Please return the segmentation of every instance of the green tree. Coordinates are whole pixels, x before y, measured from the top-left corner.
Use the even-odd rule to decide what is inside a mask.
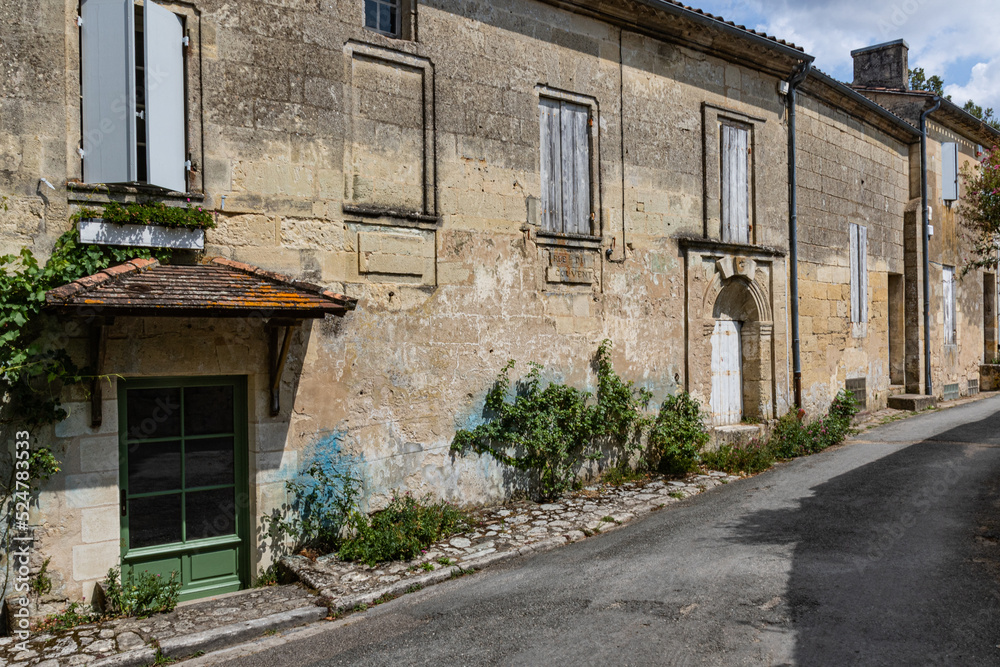
[[[979,119],[982,120],[995,129],[1000,130],[1000,119],[994,117],[994,110],[991,108],[984,108],[976,104],[970,98],[962,108],[967,112]]]
[[[974,258],[967,261],[963,273],[975,268],[984,268],[996,265],[998,250],[1000,246],[1000,148],[994,147],[985,152],[979,164],[966,164],[962,169],[961,174],[966,187],[966,192],[959,209],[961,223],[972,232],[974,247]]]
[[[932,92],[951,101],[951,96],[944,95],[944,82],[942,78],[936,75],[926,77],[924,68],[915,68],[909,70],[909,86],[911,90],[924,91]]]

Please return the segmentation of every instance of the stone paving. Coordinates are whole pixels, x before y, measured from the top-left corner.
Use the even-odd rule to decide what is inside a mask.
[[[551,503],[541,505],[526,501],[481,510],[474,515],[479,524],[476,530],[433,544],[416,560],[371,567],[356,563],[340,561],[335,555],[321,557],[313,561],[301,556],[288,557],[282,561],[300,580],[316,590],[334,611],[345,611],[474,569],[504,558],[560,545],[613,529],[631,520],[705,490],[739,478],[720,472],[693,476],[684,481],[662,480],[626,483],[619,487],[591,486]]]
[[[77,626],[68,631],[33,634],[27,643],[28,651],[16,651],[14,637],[0,637],[0,666],[19,667],[57,667],[90,664],[118,653],[140,649],[191,633],[205,631],[240,622],[305,607],[315,607],[320,600],[299,584],[257,589],[182,605],[172,612],[143,619],[131,618],[113,619]]]
[[[196,648],[184,653],[184,638],[223,630],[241,622],[251,622],[293,611],[324,606],[336,613],[348,611],[476,569],[505,558],[554,547],[608,531],[638,517],[738,477],[714,472],[681,481],[658,479],[626,483],[620,486],[593,485],[544,505],[525,501],[475,511],[476,529],[436,543],[415,560],[372,567],[338,560],[334,554],[313,561],[301,556],[287,557],[282,561],[302,583],[262,588],[183,605],[171,612],[144,619],[114,619],[78,626],[68,631],[37,634],[28,641],[28,651],[16,650],[13,637],[0,637],[0,667],[58,667],[91,664],[140,665],[151,664],[155,646],[176,646],[173,654],[182,657],[196,653]],[[270,630],[266,624],[251,626],[257,637]]]

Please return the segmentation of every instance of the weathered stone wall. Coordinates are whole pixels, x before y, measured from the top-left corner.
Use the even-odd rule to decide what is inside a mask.
[[[800,330],[802,355],[804,407],[813,415],[823,412],[848,379],[865,378],[869,408],[885,407],[890,385],[888,275],[903,274],[903,214],[909,199],[908,146],[813,97],[802,95],[798,128]],[[867,227],[868,317],[867,323],[851,323],[850,251],[849,228],[850,222]]]
[[[979,379],[979,365],[984,361],[984,313],[983,272],[978,270],[963,273],[963,268],[973,255],[970,235],[961,227],[957,215],[966,189],[960,184],[959,201],[947,203],[942,199],[942,142],[956,142],[959,149],[959,165],[977,163],[976,144],[959,134],[933,121],[928,123],[927,155],[928,159],[928,202],[932,210],[931,223],[935,231],[929,242],[931,306],[931,361],[934,395],[941,397],[946,385],[957,384],[960,395],[968,393],[968,379]],[[946,345],[944,334],[944,302],[943,269],[946,265],[955,268],[956,336],[955,345]]]
[[[284,483],[315,456],[347,455],[362,458],[368,496],[376,506],[397,488],[471,503],[498,500],[510,492],[513,483],[490,459],[452,457],[448,450],[456,429],[479,423],[485,394],[507,358],[545,363],[548,377],[593,389],[592,355],[604,337],[615,342],[614,364],[621,375],[651,389],[656,399],[684,387],[707,405],[711,389],[710,324],[720,316],[746,318],[747,415],[772,420],[788,407],[786,119],[776,77],[530,0],[419,3],[416,42],[392,40],[363,29],[360,0],[202,1],[168,7],[185,14],[194,36],[188,57],[188,134],[194,165],[191,199],[215,211],[219,228],[209,231],[207,251],[321,283],[360,299],[357,312],[300,328],[281,386],[281,413],[272,419],[267,409],[266,340],[263,322],[119,318],[110,332],[105,371],[124,376],[247,375],[250,395],[251,518],[267,513],[286,502]],[[833,358],[844,349],[852,373],[885,374],[876,325],[886,298],[876,272],[902,271],[893,230],[905,192],[905,149],[837,114],[804,101],[802,151],[803,186],[815,194],[800,197],[804,283],[823,290],[824,310],[803,327],[806,368],[819,367],[812,405],[825,406],[847,375]],[[5,3],[1,36],[11,36],[19,54],[3,90],[5,164],[0,185],[12,198],[0,241],[10,250],[28,244],[44,255],[68,224],[70,210],[88,201],[143,199],[142,190],[116,189],[111,195],[62,184],[80,178],[79,71],[75,0]],[[105,392],[104,426],[92,430],[85,419],[90,407],[78,391],[67,397],[71,416],[50,435],[65,464],[41,496],[35,521],[62,595],[84,595],[118,558],[116,392]],[[552,237],[539,230],[539,96],[572,101],[592,110],[593,238]],[[752,128],[752,242],[740,248],[718,242],[718,124],[727,118]],[[832,255],[823,235],[841,234],[835,248],[846,248],[846,223],[856,215],[885,232],[869,234],[873,297],[867,338],[854,339],[836,301],[844,298],[843,254]],[[872,190],[854,189],[847,167],[873,174]],[[840,150],[849,136],[850,155],[828,158],[823,152]],[[59,188],[36,190],[39,171]],[[817,329],[824,343],[808,342]]]

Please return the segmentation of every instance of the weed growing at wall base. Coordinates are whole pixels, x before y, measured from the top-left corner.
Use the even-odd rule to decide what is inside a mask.
[[[105,582],[106,606],[113,616],[132,616],[144,618],[156,613],[171,612],[177,605],[181,583],[177,572],[172,572],[169,578],[165,579],[160,575],[143,571],[137,573],[131,569],[123,576],[118,568],[111,568],[108,573]]]
[[[780,418],[769,439],[764,440],[755,438],[746,443],[722,445],[718,450],[704,453],[701,462],[708,469],[719,470],[732,474],[754,474],[770,468],[777,461],[816,453],[841,442],[851,431],[851,421],[858,410],[857,403],[850,391],[841,391],[834,400],[826,415],[808,424],[804,424],[798,415],[790,413]]]
[[[418,557],[422,550],[441,539],[466,530],[471,526],[471,521],[465,513],[455,506],[446,502],[421,502],[408,493],[401,496],[393,497],[388,507],[369,516],[359,512],[352,513],[350,525],[351,536],[345,540],[337,554],[343,560],[360,561],[370,566],[393,560],[408,560]]]

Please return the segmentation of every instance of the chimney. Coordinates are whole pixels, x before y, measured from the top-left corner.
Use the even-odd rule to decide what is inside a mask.
[[[908,45],[903,39],[893,41],[851,51],[854,62],[854,86],[872,87],[909,90]]]

